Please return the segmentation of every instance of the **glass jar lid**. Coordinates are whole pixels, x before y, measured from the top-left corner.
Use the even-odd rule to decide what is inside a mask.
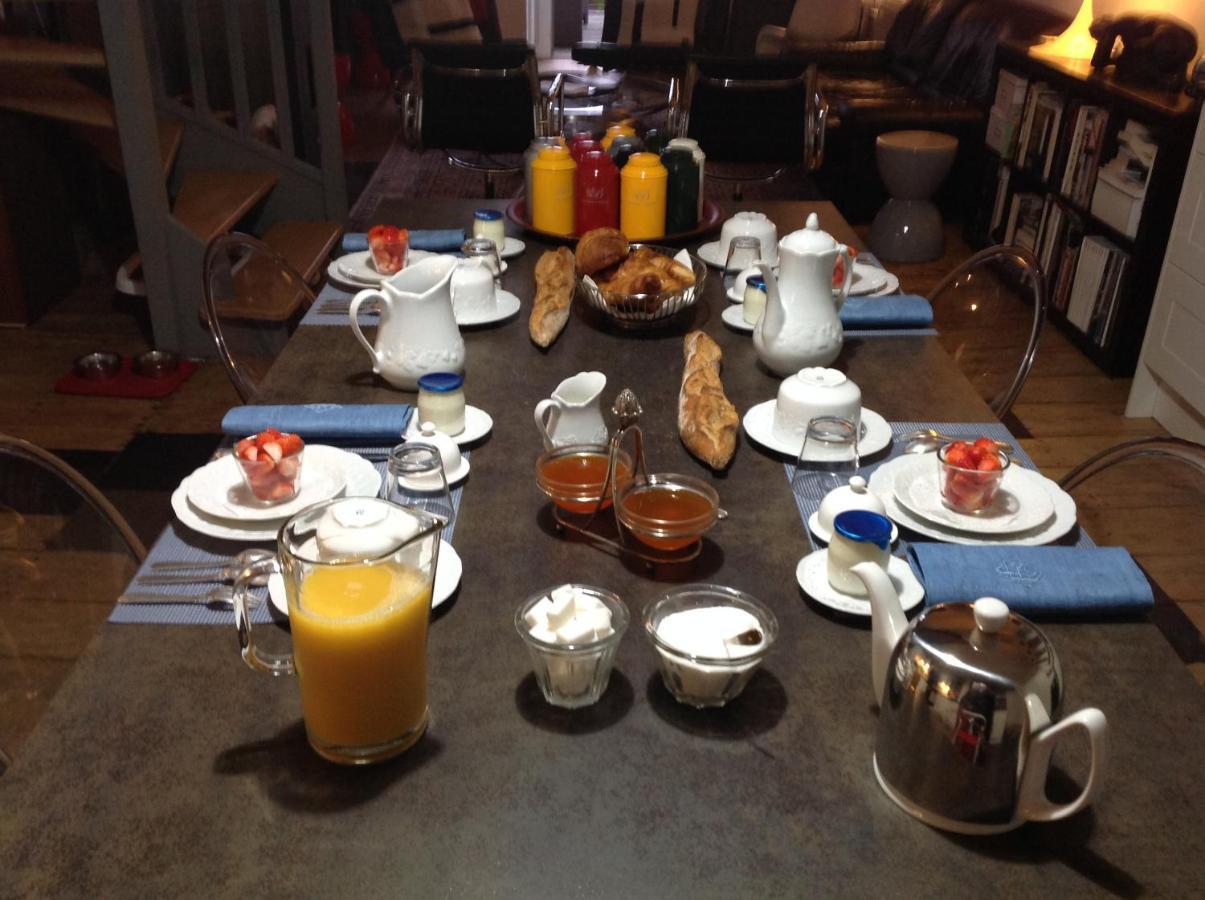
[[[494,209],[477,209],[474,213],[475,219],[486,221],[495,221],[502,219],[502,211]]]
[[[834,522],[835,531],[848,539],[860,543],[871,543],[883,549],[889,548],[891,537],[891,522],[883,515],[866,510],[847,510],[836,515]]]
[[[460,389],[463,385],[464,377],[456,373],[429,373],[419,378],[418,383],[420,390],[436,393],[447,393]]]

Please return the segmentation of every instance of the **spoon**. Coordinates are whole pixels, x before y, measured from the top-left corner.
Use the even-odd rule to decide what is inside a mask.
[[[181,584],[230,581],[241,575],[249,566],[235,564],[210,572],[199,572],[195,574],[152,574],[139,577],[136,582],[141,585],[156,585]],[[267,574],[257,575],[252,579],[251,584],[261,584],[266,582]]]
[[[961,439],[941,433],[933,429],[920,429],[902,435],[898,438],[904,443],[904,453],[923,453],[935,451],[947,444]],[[998,451],[1012,455],[1016,453],[1015,448],[1007,442],[999,441],[993,441]]]
[[[252,548],[243,551],[229,558],[202,562],[198,561],[164,561],[153,563],[149,568],[154,571],[169,570],[182,570],[220,568],[224,569],[237,567],[239,570],[254,563],[268,558],[274,555],[273,551],[264,549],[256,549]]]
[[[133,592],[128,592],[118,599],[119,604],[157,604],[202,605],[224,609],[232,609],[234,605],[234,592],[232,587],[220,586],[199,597]],[[262,604],[263,599],[254,595],[248,595],[249,607],[253,608]]]

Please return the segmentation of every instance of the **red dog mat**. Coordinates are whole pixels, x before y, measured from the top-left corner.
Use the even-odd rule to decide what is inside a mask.
[[[181,359],[179,367],[173,372],[157,379],[138,374],[133,371],[133,358],[123,357],[121,370],[111,378],[103,380],[94,380],[83,378],[72,371],[58,380],[53,387],[56,392],[65,394],[142,399],[158,399],[169,395],[190,377],[200,364],[189,359]]]

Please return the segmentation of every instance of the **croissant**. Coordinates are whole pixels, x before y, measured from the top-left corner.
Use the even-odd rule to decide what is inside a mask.
[[[682,290],[693,285],[695,281],[693,271],[672,258],[656,252],[647,247],[639,247],[612,274],[600,273],[597,284],[607,302],[613,305],[626,301],[632,294],[655,295]]]

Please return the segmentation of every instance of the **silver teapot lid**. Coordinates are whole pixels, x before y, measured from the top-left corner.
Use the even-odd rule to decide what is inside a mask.
[[[916,619],[911,640],[913,650],[922,649],[932,656],[939,657],[947,668],[957,667],[974,673],[980,681],[1026,694],[1033,693],[1057,702],[1060,692],[1061,674],[1056,654],[1045,634],[1030,621],[1010,611],[1005,603],[995,598],[982,598],[971,603],[942,604],[927,609]]]

